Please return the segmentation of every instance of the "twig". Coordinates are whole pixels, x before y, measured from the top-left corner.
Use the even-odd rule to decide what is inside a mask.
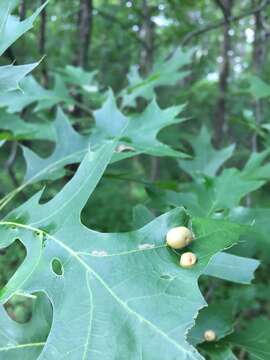
[[[207,32],[218,28],[225,25],[228,22],[236,22],[244,18],[254,14],[261,11],[270,4],[270,0],[264,0],[260,5],[245,12],[239,15],[235,16],[231,16],[226,20],[222,20],[214,22],[203,27],[197,30],[193,31],[189,33],[184,37],[182,41],[182,45],[186,45],[192,38],[198,36]]]

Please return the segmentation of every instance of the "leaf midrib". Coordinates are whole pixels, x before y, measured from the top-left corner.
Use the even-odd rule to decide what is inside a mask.
[[[45,342],[37,342],[35,343],[30,343],[20,344],[12,346],[8,346],[6,347],[0,348],[0,352],[2,352],[12,350],[21,349],[31,347],[41,347],[45,345]]]

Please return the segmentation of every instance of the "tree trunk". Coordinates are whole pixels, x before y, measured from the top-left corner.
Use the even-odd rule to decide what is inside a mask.
[[[25,19],[26,15],[26,5],[25,0],[21,0],[20,2],[19,11],[19,16],[21,21],[23,21]]]
[[[147,4],[147,0],[143,0],[142,9],[142,21],[139,35],[141,40],[140,61],[140,68],[142,75],[146,75],[150,73],[152,69],[154,60],[154,54],[155,32],[155,23],[151,19],[152,14],[154,9]]]
[[[78,46],[74,60],[74,65],[80,67],[85,70],[87,70],[89,65],[89,50],[91,43],[92,32],[93,22],[93,6],[94,8],[93,0],[80,0],[80,8],[78,14],[77,27],[78,25],[78,38],[77,42]],[[76,117],[80,117],[82,113],[82,109],[77,106],[74,107],[73,114]],[[79,95],[75,96],[75,100],[79,103],[83,103],[83,96],[79,94]]]
[[[263,15],[261,11],[254,13],[255,27],[255,34],[253,46],[253,52],[252,56],[253,68],[254,73],[259,77],[261,76],[263,66],[265,58],[266,46],[264,36]],[[254,101],[254,112],[256,124],[259,125],[262,120],[263,104],[261,99],[259,99]],[[256,131],[252,137],[251,143],[252,147],[252,151],[258,151],[258,139]]]
[[[88,52],[89,52],[93,20],[92,12],[93,10],[93,0],[80,0],[80,9],[78,15],[78,47],[76,56],[74,61],[75,65],[80,67],[87,70],[89,63],[89,56]]]
[[[141,14],[142,18],[139,35],[141,41],[140,56],[139,62],[140,66],[140,71],[143,76],[147,76],[152,70],[154,61],[155,35],[155,24],[151,18],[154,12],[155,8],[148,5],[147,0],[143,0],[142,5]],[[156,157],[151,157],[150,172],[150,177],[151,181],[155,181],[158,177],[159,173],[159,159]]]
[[[222,60],[219,73],[218,96],[216,106],[214,113],[214,141],[216,145],[219,145],[227,131],[227,99],[228,81],[230,73],[230,63],[229,52],[231,49],[231,42],[229,32],[230,27],[230,23],[229,19],[232,13],[233,0],[216,0],[216,3],[222,11],[225,23],[223,29],[223,38],[221,50],[221,54]]]
[[[44,57],[46,50],[46,31],[47,19],[47,15],[46,6],[42,11],[40,15],[41,17],[40,27],[39,46],[39,51],[42,57],[43,55]],[[42,77],[42,81],[43,85],[47,87],[49,82],[48,75],[47,65],[45,60],[43,60],[41,64]],[[43,5],[46,1],[47,0],[41,0],[41,5]]]

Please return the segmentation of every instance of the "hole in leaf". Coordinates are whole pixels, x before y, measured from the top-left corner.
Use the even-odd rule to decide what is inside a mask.
[[[57,275],[60,276],[62,276],[64,272],[63,266],[60,260],[55,258],[56,259],[53,259],[51,264],[53,272]]]

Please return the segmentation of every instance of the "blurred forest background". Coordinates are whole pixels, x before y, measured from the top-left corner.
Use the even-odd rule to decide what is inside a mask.
[[[156,93],[158,103],[163,108],[173,105],[185,104],[184,117],[190,119],[185,126],[188,131],[195,133],[204,123],[212,134],[215,147],[220,148],[229,143],[237,143],[238,152],[234,160],[241,163],[250,151],[260,150],[260,144],[268,145],[268,98],[270,94],[269,80],[270,14],[269,1],[237,1],[229,0],[181,1],[174,0],[160,1],[141,0],[131,1],[103,1],[99,0],[61,1],[51,0],[49,4],[42,12],[36,22],[34,28],[8,50],[1,59],[1,63],[8,64],[12,61],[22,64],[43,58],[42,62],[33,73],[39,84],[45,88],[57,90],[60,103],[66,90],[60,81],[67,65],[77,66],[91,73],[91,78],[95,78],[88,90],[89,97],[78,95],[78,107],[64,102],[73,125],[82,132],[91,122],[91,109],[99,108],[105,99],[103,93],[110,87],[116,93],[120,92],[140,75],[148,80],[154,80],[154,70],[163,61],[163,84],[172,86],[158,87]],[[135,174],[140,173],[151,180],[172,179],[180,175],[177,168],[166,159],[143,164],[134,159]],[[123,202],[128,206],[122,212],[123,201],[113,201],[110,205],[119,207],[98,221],[101,227],[112,230],[126,229],[130,221],[130,209],[134,203],[132,199]],[[171,144],[188,151],[184,129],[177,134],[174,128],[162,132],[161,137]],[[128,185],[130,189],[119,188],[119,194],[115,194],[116,189],[99,200],[108,202],[108,196],[125,199],[131,193],[136,196],[144,196],[134,183]],[[14,1],[19,3],[18,16],[23,19],[32,14],[42,1]],[[44,117],[43,114],[31,112],[24,108],[21,114],[28,122],[30,117]],[[5,98],[0,97],[0,106],[9,106],[10,111],[17,111],[24,107],[9,105]],[[179,46],[187,52],[175,55],[171,62],[166,62]],[[12,184],[7,184],[0,189],[2,196],[9,190]],[[16,169],[18,179],[13,178],[13,185],[20,180],[20,170]],[[176,76],[176,69],[184,65],[184,70]],[[143,108],[146,103],[138,101],[137,108]],[[5,165],[9,173],[13,171],[9,166],[9,160]],[[117,221],[120,212],[124,221]],[[83,106],[84,102],[92,106]],[[49,154],[51,149],[46,145]],[[55,114],[51,111],[52,119]],[[82,73],[82,78],[87,76]],[[36,100],[34,95],[32,101]]]
[[[182,104],[186,104],[181,116],[187,119],[181,126],[175,125],[162,130],[159,136],[164,142],[185,153],[192,153],[190,134],[197,135],[202,125],[206,126],[205,145],[212,135],[212,145],[220,149],[232,143],[236,143],[237,151],[228,165],[241,168],[251,152],[260,151],[269,146],[270,46],[270,0],[161,0],[105,0],[51,0],[41,13],[35,24],[34,28],[8,49],[1,59],[3,65],[14,61],[18,64],[30,63],[46,55],[33,73],[32,92],[25,101],[24,106],[7,102],[6,97],[0,95],[0,108],[6,107],[19,113],[21,118],[30,123],[39,119],[50,122],[55,116],[54,104],[61,103],[74,128],[84,135],[93,121],[92,111],[101,107],[110,87],[116,95],[123,93],[129,113],[140,111],[154,92],[158,103],[161,108]],[[109,169],[84,210],[83,222],[92,228],[102,231],[126,231],[134,227],[134,207],[139,204],[145,204],[157,214],[171,207],[155,194],[162,189],[177,190],[188,177],[176,164],[175,159],[164,157],[156,158],[142,155],[119,163]],[[32,147],[37,153],[50,154],[54,146],[46,132],[49,128],[43,127],[43,134],[33,139],[21,136],[5,143],[1,155],[0,193],[2,197],[21,183],[25,167],[17,140]],[[208,280],[207,284],[202,281],[209,299],[227,299],[235,297],[242,307],[248,303],[249,311],[240,316],[252,317],[258,313],[269,314],[268,293],[264,286],[268,281],[266,262],[260,269],[257,281],[265,292],[258,297],[258,288],[227,284],[220,287],[220,280]],[[24,249],[17,243],[3,253],[0,266],[0,285],[5,283],[24,257]],[[76,166],[72,165],[67,168],[65,179],[50,180],[42,200],[46,201],[56,194],[66,181],[74,173]],[[245,204],[263,207],[269,207],[269,185],[265,184],[259,192],[245,198]],[[19,6],[15,12],[22,20],[31,15],[44,1],[17,0]],[[25,299],[18,298],[10,304],[10,311],[17,320],[24,321],[29,315],[25,308]],[[134,90],[138,79],[145,79],[144,97],[135,102],[129,96]],[[13,202],[13,208],[40,188],[40,184],[35,184],[22,192]],[[74,92],[75,84],[66,89],[65,82],[71,74],[84,89],[80,92]],[[253,256],[253,248],[240,249],[241,256]],[[52,98],[43,100],[41,92],[50,88]],[[9,129],[4,126],[0,116],[2,139]],[[155,70],[160,69],[163,78],[155,81]],[[75,74],[70,65],[84,69]],[[39,111],[33,111],[35,101],[39,102]]]

